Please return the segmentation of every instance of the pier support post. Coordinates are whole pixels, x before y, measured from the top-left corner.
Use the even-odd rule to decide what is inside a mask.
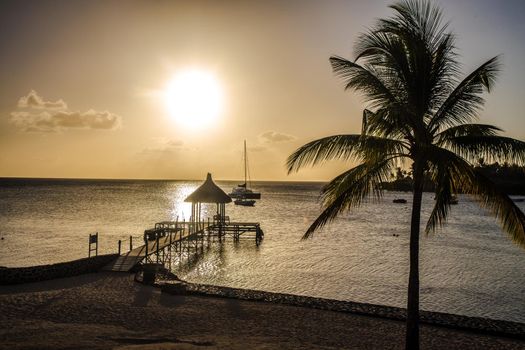
[[[203,251],[204,243],[204,239],[205,231],[204,233],[205,227],[205,223],[203,219],[202,224],[202,229],[200,239],[201,237],[201,252]]]
[[[182,253],[182,237],[185,233],[185,225],[184,221],[181,228],[181,232],[180,230],[179,233],[178,248],[179,258]]]
[[[156,262],[159,263],[159,237],[157,233],[156,238]]]
[[[179,254],[182,255],[183,247],[182,237],[179,241]],[[183,219],[183,232],[184,234],[188,233],[189,235],[189,222],[188,225],[188,232],[186,232],[186,226],[185,219]]]
[[[168,255],[169,265],[169,269],[171,272],[172,260],[172,246],[173,242],[172,237],[172,231],[170,231],[169,234],[169,238]],[[175,226],[175,231],[176,229],[176,224]],[[176,231],[175,232],[176,234]]]
[[[210,232],[211,234],[210,225],[210,218],[208,217],[207,233],[207,236],[208,244],[209,246]]]
[[[148,256],[148,240],[146,237],[145,242],[145,262],[147,262]]]
[[[129,248],[130,251],[133,250],[133,238],[130,234],[130,250]]]
[[[120,239],[118,242],[118,253],[120,256],[121,252],[121,243],[122,243]]]

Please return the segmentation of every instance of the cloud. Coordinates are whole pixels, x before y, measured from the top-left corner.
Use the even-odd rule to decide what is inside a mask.
[[[18,110],[11,112],[10,122],[25,132],[55,132],[67,130],[78,129],[107,130],[117,129],[121,127],[121,117],[113,113],[106,111],[98,111],[91,109],[85,112],[75,111],[69,110],[66,103],[61,99],[54,102],[46,101],[35,91],[31,90],[27,96],[22,96],[18,102]]]
[[[29,132],[55,132],[67,129],[115,129],[120,127],[121,121],[120,117],[107,111],[100,112],[91,110],[84,113],[65,111],[57,111],[53,113],[46,111],[38,113],[32,113],[24,111],[18,111],[12,112],[10,121],[15,125],[24,131]]]
[[[263,142],[268,143],[276,143],[292,141],[296,139],[296,137],[292,135],[286,134],[273,131],[269,131],[262,133],[259,137]]]
[[[20,98],[17,105],[20,108],[25,108],[46,109],[50,109],[67,110],[67,104],[61,99],[54,102],[50,101],[46,101],[40,96],[38,94],[35,90],[31,90],[28,95]]]

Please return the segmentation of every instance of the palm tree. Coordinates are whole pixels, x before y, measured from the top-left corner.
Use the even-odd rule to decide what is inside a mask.
[[[419,257],[420,215],[424,177],[428,176],[436,186],[436,202],[425,229],[426,233],[434,232],[446,219],[451,207],[451,199],[455,193],[465,193],[474,196],[498,218],[503,228],[518,245],[525,247],[525,216],[507,195],[499,190],[473,166],[481,158],[490,161],[506,161],[519,164],[525,164],[525,142],[500,136],[501,129],[494,126],[476,123],[477,116],[484,103],[482,94],[491,90],[500,67],[500,57],[491,58],[465,77],[461,76],[452,34],[447,31],[447,24],[443,23],[441,10],[427,1],[405,0],[389,6],[394,10],[394,16],[378,20],[374,27],[359,37],[356,44],[356,59],[352,61],[336,56],[330,58],[334,73],[343,80],[345,87],[361,93],[367,105],[362,118],[361,134],[330,136],[305,144],[288,157],[287,166],[289,173],[330,160],[354,161],[359,164],[336,177],[321,190],[323,211],[304,234],[303,240],[341,213],[357,207],[368,197],[381,198],[381,183],[387,180],[396,167],[404,164],[412,167],[414,183],[410,233],[410,266],[407,303],[406,349],[419,349]]]

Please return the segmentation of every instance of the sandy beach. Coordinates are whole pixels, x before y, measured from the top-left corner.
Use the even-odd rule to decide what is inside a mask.
[[[13,286],[1,286],[0,291],[0,348],[5,349],[109,349],[247,349],[402,349],[404,342],[404,322],[354,314],[259,302],[201,296],[179,296],[162,293],[159,289],[134,282],[133,275],[114,273],[96,273],[43,282]],[[525,342],[521,340],[479,334],[427,325],[422,325],[421,344],[423,349],[525,349]]]

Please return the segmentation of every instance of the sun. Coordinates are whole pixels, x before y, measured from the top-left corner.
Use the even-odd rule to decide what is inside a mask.
[[[170,115],[178,124],[188,128],[198,129],[213,125],[220,115],[223,107],[223,89],[213,74],[204,70],[194,69],[186,69],[177,73],[167,85],[165,91],[165,100],[168,111]]]

